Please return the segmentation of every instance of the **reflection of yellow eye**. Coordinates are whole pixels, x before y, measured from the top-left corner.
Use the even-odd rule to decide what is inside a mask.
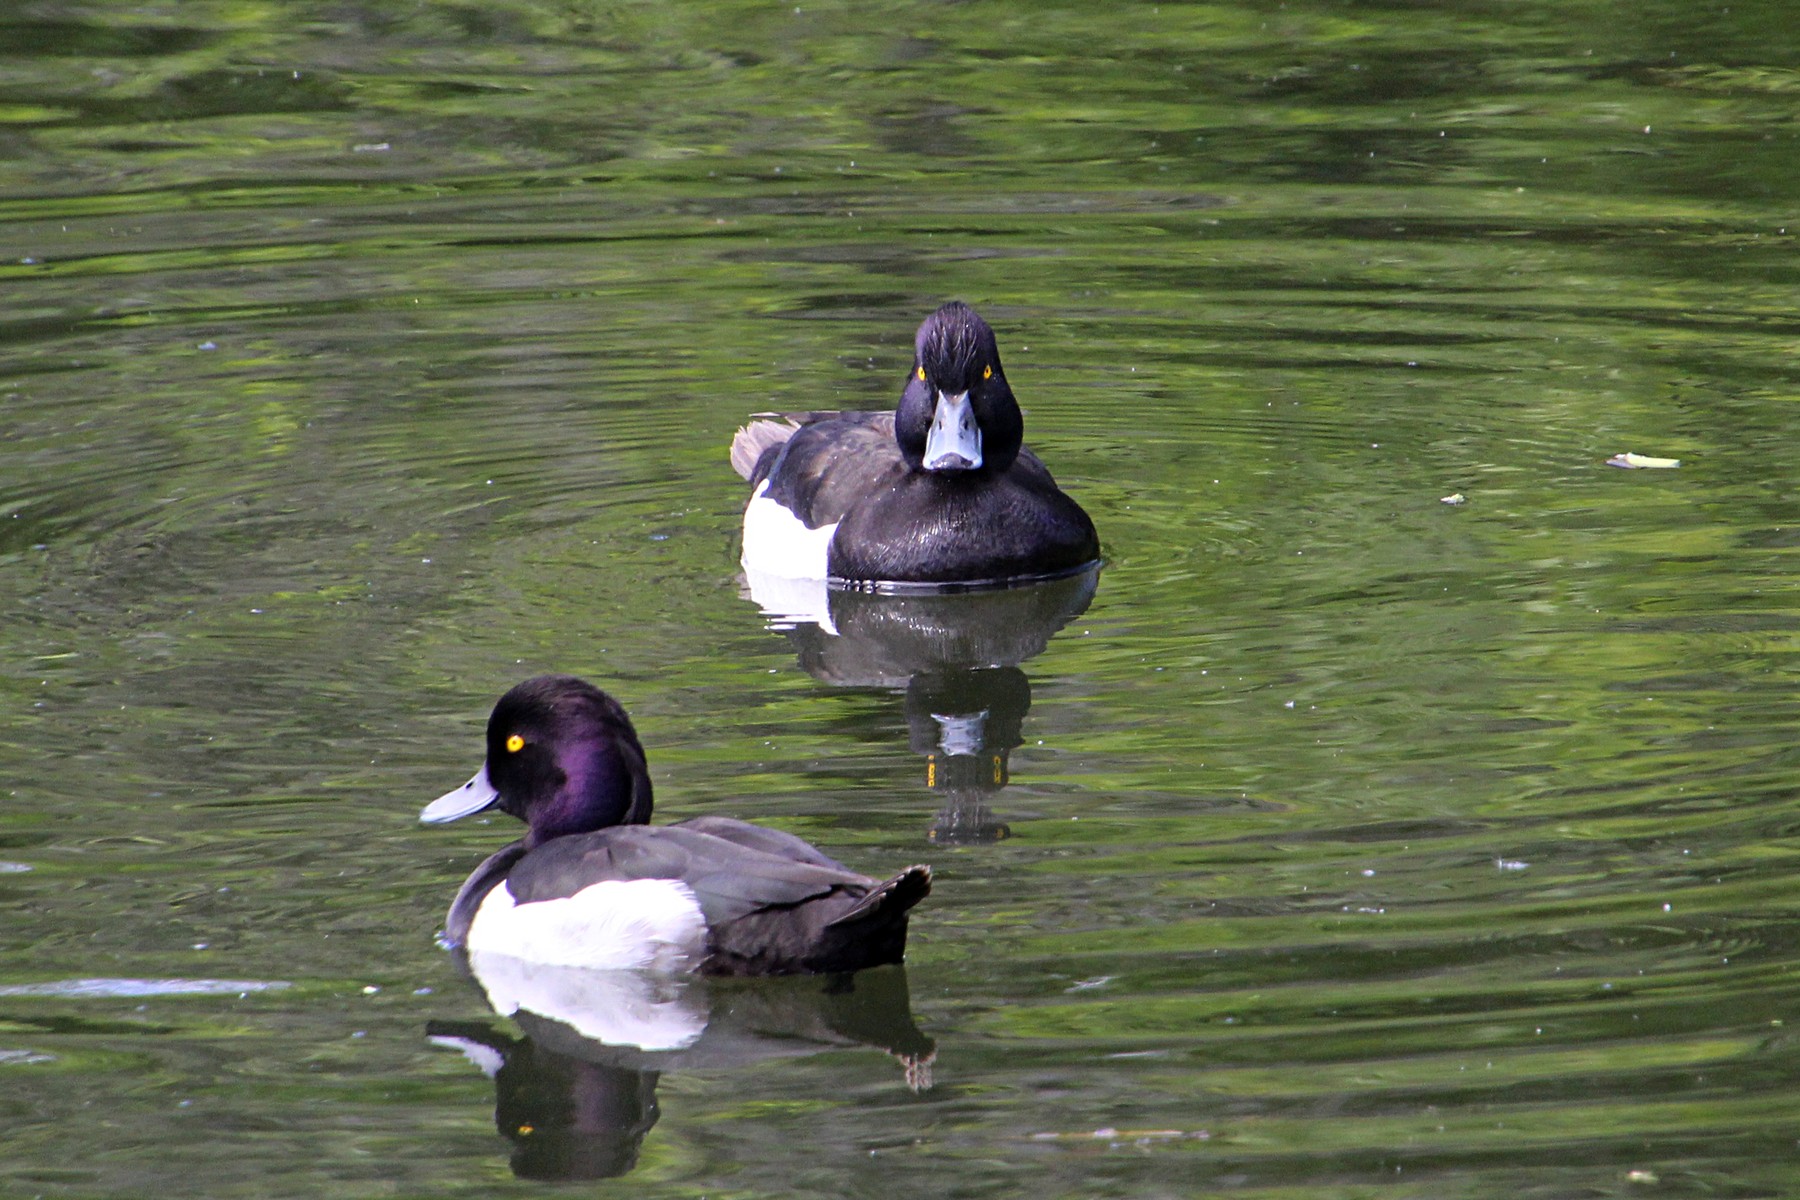
[[[983,371],[982,376],[983,380],[991,379],[993,373],[991,365],[985,365]]]
[[[522,736],[515,733],[509,736],[505,743],[506,749],[510,752],[515,753],[521,750],[525,746],[525,741]]]
[[[916,368],[916,375],[919,381],[925,381],[926,374],[922,365]]]

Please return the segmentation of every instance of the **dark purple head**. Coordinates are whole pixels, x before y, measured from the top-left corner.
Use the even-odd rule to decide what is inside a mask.
[[[421,816],[426,822],[446,821],[494,806],[528,824],[527,848],[559,836],[648,821],[652,810],[652,790],[643,749],[622,706],[598,688],[572,676],[544,675],[527,680],[504,694],[488,720],[486,764],[469,783],[434,802]]]
[[[904,460],[911,469],[944,473],[1005,471],[1014,461],[1022,442],[1022,417],[1003,372],[993,331],[973,309],[958,300],[945,304],[922,323],[916,336],[915,360],[896,412],[896,440]]]

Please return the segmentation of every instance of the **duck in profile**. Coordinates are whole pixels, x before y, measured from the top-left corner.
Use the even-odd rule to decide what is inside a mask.
[[[1098,561],[1096,530],[1086,513],[1062,491],[1039,459],[1022,445],[1023,419],[1001,364],[993,331],[971,307],[953,300],[935,311],[917,330],[914,363],[895,411],[770,414],[739,429],[731,448],[731,464],[752,485],[743,523],[743,563],[747,574],[799,580],[824,579],[837,586],[884,590],[883,585],[999,585],[1069,575]]]
[[[855,873],[795,836],[724,817],[708,816],[651,828],[652,790],[643,750],[623,707],[601,690],[573,676],[545,675],[521,683],[501,697],[487,723],[485,764],[467,783],[427,805],[419,819],[436,825],[494,807],[527,823],[527,834],[483,861],[461,887],[447,915],[444,941],[473,955],[488,954],[554,966],[696,972],[707,976],[847,972],[903,959],[908,911],[930,892],[931,868],[916,865],[883,882]]]

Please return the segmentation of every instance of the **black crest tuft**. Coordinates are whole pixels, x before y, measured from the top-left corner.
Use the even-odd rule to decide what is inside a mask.
[[[983,368],[990,367],[998,374],[1000,367],[996,340],[991,328],[971,307],[960,301],[950,301],[939,308],[920,327],[916,340],[917,364],[923,367],[932,381],[940,386],[960,390],[970,387],[980,378]]]

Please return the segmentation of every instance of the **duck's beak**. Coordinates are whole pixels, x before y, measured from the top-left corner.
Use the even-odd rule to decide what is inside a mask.
[[[436,824],[449,822],[486,809],[498,803],[499,794],[489,781],[485,762],[482,767],[466,784],[441,796],[426,806],[420,813],[420,822]]]
[[[940,391],[937,397],[934,418],[928,434],[923,461],[926,470],[974,470],[982,465],[981,435],[966,391],[955,395],[947,395]]]

